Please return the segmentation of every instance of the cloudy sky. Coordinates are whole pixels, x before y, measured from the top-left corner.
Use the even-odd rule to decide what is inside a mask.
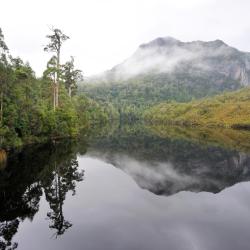
[[[158,37],[171,36],[183,41],[200,40],[210,40],[221,39],[230,45],[245,51],[250,51],[250,23],[249,18],[250,0],[121,0],[73,0],[69,1],[61,0],[1,0],[0,26],[4,33],[6,41],[12,55],[19,56],[30,63],[39,76],[42,72],[49,57],[43,50],[46,40],[45,36],[49,33],[49,26],[57,27],[72,38],[63,46],[64,61],[72,54],[75,58],[77,66],[83,71],[85,76],[95,74],[110,68],[121,62],[132,54],[141,43],[145,43]]]

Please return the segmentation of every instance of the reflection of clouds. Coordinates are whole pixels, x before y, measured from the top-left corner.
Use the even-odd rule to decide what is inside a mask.
[[[184,188],[187,186],[196,184],[200,183],[198,179],[192,176],[187,175],[183,173],[178,172],[178,170],[174,169],[173,165],[169,162],[164,163],[154,162],[148,162],[138,161],[134,159],[124,155],[116,155],[114,162],[116,166],[120,168],[125,172],[134,178],[139,186],[143,188],[151,190],[156,192],[160,189],[164,189],[164,188],[168,183],[171,190],[168,191],[172,193]],[[163,190],[167,192],[167,190]]]
[[[84,233],[77,232],[80,238],[85,242],[91,242],[89,249],[103,249],[103,246],[111,250],[122,249],[164,250],[168,249],[175,250],[233,250],[238,249],[243,250],[248,249],[250,242],[249,237],[250,219],[249,215],[250,201],[248,198],[250,193],[250,183],[248,182],[235,185],[217,194],[213,194],[205,192],[197,193],[185,191],[168,197],[160,196],[156,196],[149,192],[145,192],[132,183],[128,175],[106,163],[89,157],[90,158],[82,158],[80,165],[86,166],[86,171],[89,175],[84,184],[82,191],[85,198],[85,206],[89,209],[82,209],[84,216],[84,220],[83,224],[85,229]],[[125,156],[117,156],[112,155],[112,159],[118,157],[122,162],[127,161],[131,167],[130,160]],[[152,164],[151,167],[157,169],[162,168]],[[95,231],[87,229],[93,227],[93,222],[95,226]],[[110,240],[107,244],[106,238]],[[93,189],[95,193],[93,198]],[[76,220],[79,220],[76,214]]]
[[[167,197],[154,195],[139,188],[125,172],[105,162],[119,161],[133,168],[133,163],[141,164],[140,160],[134,160],[122,155],[113,154],[109,156],[97,152],[93,152],[78,158],[80,169],[84,169],[87,177],[84,182],[78,182],[76,196],[67,196],[64,205],[65,215],[70,218],[75,227],[58,240],[51,240],[47,225],[44,221],[44,215],[48,208],[45,198],[41,199],[39,214],[32,223],[26,220],[14,240],[20,243],[20,250],[33,249],[71,249],[80,250],[84,249],[91,250],[95,249],[122,250],[136,249],[141,250],[244,250],[249,249],[250,240],[249,236],[250,224],[250,218],[249,214],[250,208],[250,182],[240,183],[224,190],[216,195],[206,192],[196,193],[185,191]],[[164,164],[148,164],[145,168],[155,169],[156,179]],[[172,177],[181,181],[183,177],[177,177],[174,173]],[[145,170],[149,175],[151,171]]]
[[[186,169],[181,166],[176,167],[175,163],[169,161],[167,162],[145,161],[135,159],[124,154],[112,153],[104,153],[97,151],[89,151],[88,155],[104,160],[106,162],[110,163],[119,168],[132,177],[141,188],[149,190],[156,194],[161,194],[170,195],[183,190],[188,190],[196,192],[205,191],[211,191],[211,189],[215,189],[217,191],[223,189],[225,185],[221,180],[209,177],[209,173],[215,170],[205,165],[200,164],[193,169],[188,168]]]

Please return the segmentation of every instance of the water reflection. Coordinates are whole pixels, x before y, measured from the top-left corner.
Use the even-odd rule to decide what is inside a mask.
[[[23,151],[8,155],[0,150],[0,249],[15,249],[19,246],[19,240],[24,238],[26,242],[22,248],[35,244],[35,249],[43,249],[33,242],[31,238],[47,237],[42,228],[42,223],[46,222],[46,232],[49,231],[49,238],[45,243],[44,249],[68,249],[74,244],[75,249],[82,249],[81,238],[85,239],[86,249],[133,249],[134,245],[126,248],[126,242],[130,242],[130,238],[114,237],[121,230],[123,236],[128,234],[134,240],[138,240],[140,247],[135,249],[167,249],[163,239],[167,237],[175,249],[183,249],[178,242],[172,240],[171,233],[189,234],[190,230],[184,230],[183,225],[192,227],[194,231],[206,239],[205,232],[196,227],[194,216],[199,213],[200,217],[204,216],[205,226],[212,220],[214,215],[206,212],[212,208],[206,204],[207,200],[214,202],[214,198],[208,199],[208,194],[180,193],[182,191],[221,193],[217,195],[219,207],[223,210],[225,197],[230,196],[230,192],[221,191],[237,183],[250,180],[250,160],[249,145],[244,141],[244,146],[226,143],[209,137],[200,136],[196,137],[193,131],[161,133],[157,130],[140,126],[119,126],[115,128],[103,128],[99,131],[96,129],[84,134],[79,140],[68,140],[42,145],[27,147]],[[69,236],[68,246],[63,246],[67,242],[58,243],[50,242],[49,239],[55,239],[64,234]],[[21,225],[27,225],[27,221],[31,221],[27,231],[29,236],[25,238],[20,232]],[[155,228],[161,228],[160,236],[153,233],[155,240],[148,240]],[[166,221],[176,228],[177,232],[169,232]],[[38,223],[38,233],[32,233],[33,223]],[[139,226],[141,221],[147,222],[148,229]],[[134,239],[135,234],[141,235],[141,239]],[[36,222],[36,218],[39,213],[43,214]],[[102,235],[110,237],[106,242]],[[195,210],[185,209],[192,205]],[[83,180],[86,173],[87,186]],[[121,240],[125,246],[118,247]],[[134,234],[133,227],[139,228]],[[140,188],[150,191],[145,193]],[[66,205],[68,200],[72,206]],[[204,225],[200,221],[198,227]],[[117,221],[123,222],[117,226]],[[178,210],[178,217],[174,214]],[[203,208],[199,207],[202,201]],[[84,172],[85,167],[89,172]],[[75,193],[80,194],[75,198]],[[245,204],[246,210],[249,204]],[[65,206],[68,210],[65,214]],[[116,245],[112,245],[113,240]],[[78,208],[73,210],[74,206]]]
[[[88,150],[90,155],[101,159],[121,169],[132,177],[140,187],[159,195],[171,195],[183,190],[198,192],[204,191],[216,193],[236,183],[250,180],[250,154],[234,149],[212,144],[206,144],[207,140],[206,137],[198,142],[193,140],[193,137],[187,138],[173,137],[173,134],[164,138],[147,130],[142,126],[137,127],[123,127],[110,134],[96,137],[92,137],[91,146]],[[224,141],[220,141],[222,146]]]
[[[4,169],[0,172],[0,249],[14,249],[18,247],[18,242],[12,242],[12,238],[17,231],[19,224],[27,218],[32,221],[39,208],[40,199],[44,192],[47,201],[51,210],[47,214],[50,223],[49,228],[53,229],[55,236],[63,234],[72,224],[64,218],[63,211],[63,203],[68,192],[71,191],[74,196],[76,183],[83,179],[84,172],[78,170],[78,165],[74,143],[65,141],[58,144],[49,144],[41,146],[27,148],[23,151],[10,156],[8,160],[8,167]]]

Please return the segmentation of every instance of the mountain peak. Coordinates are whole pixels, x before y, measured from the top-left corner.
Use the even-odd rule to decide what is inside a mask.
[[[139,48],[144,49],[160,47],[170,47],[170,48],[174,46],[186,46],[199,45],[203,47],[203,46],[205,47],[218,48],[222,46],[229,46],[221,40],[217,39],[212,41],[199,41],[181,42],[181,41],[169,36],[165,37],[160,37],[153,40],[147,43],[141,44],[139,47]]]
[[[183,75],[191,75],[191,77],[196,74],[203,77],[204,76],[212,74],[217,77],[222,79],[226,78],[231,79],[237,84],[244,85],[250,85],[250,53],[244,53],[228,45],[221,40],[203,41],[199,40],[187,42],[183,42],[172,37],[159,37],[149,42],[141,45],[140,46],[133,55],[120,64],[115,66],[105,74],[105,79],[112,79],[115,81],[124,81],[138,76],[164,74],[168,75],[169,77]],[[207,82],[211,80],[205,77]],[[216,81],[214,78],[212,81]]]
[[[217,47],[224,46],[224,45],[229,46],[221,40],[218,39],[210,42],[213,46]]]
[[[180,41],[172,37],[168,36],[166,37],[160,37],[153,40],[148,43],[143,44],[138,47],[143,48],[158,47],[165,46],[171,46],[176,45],[182,42],[180,42]]]

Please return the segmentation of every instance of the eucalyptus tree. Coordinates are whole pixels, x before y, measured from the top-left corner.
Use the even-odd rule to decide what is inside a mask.
[[[56,63],[56,68],[54,80],[54,84],[55,86],[53,98],[54,98],[54,108],[58,107],[59,101],[59,87],[60,69],[61,71],[60,63],[61,51],[62,45],[65,41],[69,39],[69,37],[63,33],[60,29],[53,28],[51,29],[52,33],[53,34],[45,36],[49,39],[49,44],[44,47],[44,51],[48,52],[52,52],[55,53]]]
[[[56,77],[56,73],[59,74],[58,70],[57,69],[57,60],[56,56],[52,56],[48,62],[47,63],[47,67],[45,71],[43,72],[43,76],[45,79],[49,79],[50,83],[51,81],[53,96],[53,108],[55,111],[56,107]]]
[[[74,57],[71,56],[71,60],[67,62],[63,65],[62,74],[62,75],[66,89],[67,89],[69,97],[71,98],[72,94],[72,93],[77,87],[77,81],[83,80],[82,71],[77,69],[75,69],[74,62]]]

